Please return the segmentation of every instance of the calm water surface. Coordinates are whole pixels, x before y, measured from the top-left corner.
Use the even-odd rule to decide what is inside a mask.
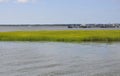
[[[48,42],[0,42],[0,76],[120,76],[120,43],[114,43],[110,44],[104,43],[79,43],[81,44],[73,43],[66,43]]]
[[[33,31],[46,30],[120,30],[120,28],[69,28],[66,26],[30,26],[32,27],[28,26],[0,26],[0,32],[13,31]]]

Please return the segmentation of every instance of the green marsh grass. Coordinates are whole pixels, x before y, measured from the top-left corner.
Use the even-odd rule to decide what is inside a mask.
[[[64,30],[54,31],[56,30],[52,31],[51,30],[47,31],[22,31],[6,32],[0,32],[0,41],[53,41],[68,42],[91,42],[89,41],[94,42],[98,42],[96,41],[103,42],[101,41],[105,42],[118,41],[120,41],[120,30]]]

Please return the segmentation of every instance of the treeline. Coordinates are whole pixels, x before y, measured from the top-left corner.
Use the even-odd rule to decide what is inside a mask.
[[[32,26],[64,26],[70,28],[120,28],[120,24],[1,24],[0,26],[29,26],[27,27]]]

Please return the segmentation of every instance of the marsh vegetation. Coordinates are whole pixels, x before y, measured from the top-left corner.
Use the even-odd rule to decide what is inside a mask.
[[[84,42],[88,41],[86,42],[93,41],[103,41],[107,42],[114,41],[120,41],[120,30],[60,30],[56,31],[55,29],[54,31],[50,30],[46,31],[48,30],[44,31],[21,31],[5,32],[0,32],[0,41],[54,41],[69,42]]]

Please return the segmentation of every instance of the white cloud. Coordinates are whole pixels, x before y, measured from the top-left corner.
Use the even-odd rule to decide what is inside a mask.
[[[0,3],[9,1],[7,0],[0,0]]]
[[[36,2],[36,0],[17,0],[18,3],[25,3],[32,2]]]
[[[5,2],[3,3],[8,2],[13,2],[22,3],[35,2],[37,0],[0,0],[0,4],[1,3]]]
[[[26,3],[30,1],[31,0],[17,0],[18,3]]]
[[[5,0],[0,0],[0,2],[3,2]]]

